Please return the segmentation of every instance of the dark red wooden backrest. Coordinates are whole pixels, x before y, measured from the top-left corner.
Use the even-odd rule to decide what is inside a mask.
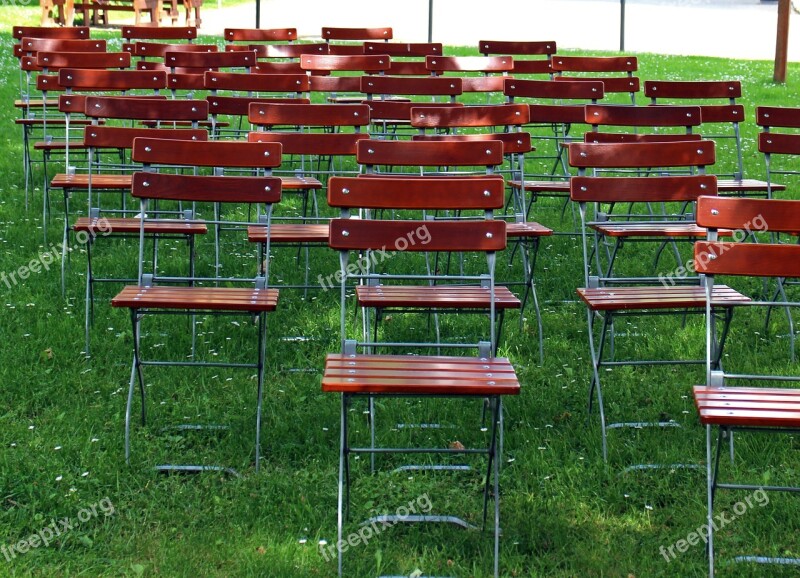
[[[248,142],[281,142],[283,154],[338,156],[355,156],[357,143],[362,140],[371,138],[369,134],[365,133],[292,133],[270,132],[249,132],[248,137]]]
[[[491,175],[476,177],[424,177],[366,176],[356,177],[332,177],[328,183],[328,204],[333,207],[349,208],[432,210],[463,209],[490,210],[503,208],[505,200],[503,177]]]
[[[208,132],[203,129],[174,129],[98,126],[87,126],[84,130],[84,142],[86,146],[132,149],[134,139],[139,137],[178,140],[185,140],[208,141]]]
[[[37,66],[53,71],[58,69],[70,67],[75,68],[89,68],[100,69],[117,68],[121,69],[128,68],[131,64],[131,55],[126,52],[60,52],[40,51],[36,53]]]
[[[297,32],[296,28],[279,28],[265,29],[243,28],[224,28],[223,37],[226,42],[247,41],[267,42],[282,41],[292,41],[297,40]]]
[[[457,141],[437,142],[373,140],[358,142],[356,161],[364,165],[412,166],[481,166],[490,167],[503,164],[503,144],[499,141]]]
[[[136,172],[133,177],[131,194],[136,198],[162,199],[191,202],[242,203],[276,203],[281,199],[281,181],[279,177],[263,176],[256,177],[240,176],[201,176],[146,172]]]
[[[598,100],[604,98],[604,86],[602,81],[569,81],[535,80],[507,78],[504,81],[504,94],[509,97],[520,98],[529,98],[571,100]]]
[[[209,103],[205,100],[184,100],[113,97],[97,97],[91,96],[86,99],[85,112],[86,116],[94,118],[110,118],[160,121],[199,121],[208,119]]]
[[[369,108],[366,104],[310,104],[306,105],[284,104],[251,104],[248,119],[252,124],[259,125],[324,126],[348,126],[359,127],[368,125],[370,121]]]
[[[281,145],[277,143],[253,143],[241,141],[182,141],[147,138],[138,138],[133,141],[132,161],[149,164],[164,164],[190,166],[247,168],[262,168],[266,169],[278,167],[281,163]]]
[[[506,222],[499,220],[464,221],[422,221],[333,219],[330,224],[329,247],[340,250],[384,250],[462,252],[476,251],[491,252],[503,250],[506,245]]]
[[[231,90],[255,92],[308,92],[310,88],[308,74],[253,74],[209,71],[204,74],[205,88],[213,90]]]
[[[570,144],[568,157],[570,165],[577,168],[641,168],[645,169],[657,167],[701,167],[713,164],[715,160],[715,146],[713,141],[704,140],[697,142],[689,141],[646,143],[586,143],[576,142]]]
[[[422,128],[489,127],[504,126],[520,126],[530,121],[528,104],[504,104],[500,105],[454,107],[425,107],[411,110],[411,123],[413,127]]]

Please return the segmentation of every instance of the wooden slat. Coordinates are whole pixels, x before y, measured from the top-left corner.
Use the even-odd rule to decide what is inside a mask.
[[[386,308],[392,307],[399,308],[405,307],[414,308],[484,309],[488,310],[490,306],[490,300],[489,289],[480,287],[443,285],[426,286],[388,285],[369,286],[361,285],[356,287],[356,293],[359,305],[367,307]],[[498,309],[512,309],[521,307],[521,301],[504,286],[495,286],[495,304]]]
[[[278,289],[270,289],[209,287],[178,287],[156,286],[151,287],[127,286],[112,300],[112,306],[140,309],[180,309],[263,312],[276,310],[278,298]]]
[[[536,222],[526,222],[520,223],[510,222],[507,223],[506,232],[507,238],[528,237],[534,237],[549,236],[553,234],[553,230]]]
[[[272,224],[269,228],[269,239],[271,243],[322,243],[327,244],[329,233],[329,226],[326,224],[282,224]],[[254,225],[248,228],[248,240],[252,242],[263,243],[267,242],[267,227]]]
[[[615,223],[591,224],[591,228],[606,236],[617,237],[706,237],[707,229],[700,227],[695,223],[690,222],[674,223],[661,223],[613,222]],[[730,230],[726,233],[730,235]]]
[[[113,234],[136,234],[140,232],[141,220],[132,218],[98,218],[80,217],[73,226],[74,231],[83,231],[92,233]],[[205,223],[171,219],[164,219],[160,220],[146,220],[144,226],[145,234],[177,234],[194,235],[207,233],[207,227]]]

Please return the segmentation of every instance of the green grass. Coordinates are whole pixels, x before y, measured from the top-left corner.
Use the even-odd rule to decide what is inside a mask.
[[[324,354],[338,348],[338,297],[333,293],[283,291],[279,310],[271,316],[264,424],[263,471],[252,471],[255,384],[243,371],[148,371],[150,425],[133,427],[133,462],[127,467],[123,454],[123,416],[132,351],[128,315],[107,305],[117,287],[99,289],[91,360],[83,356],[83,288],[85,256],[78,250],[71,257],[66,298],[61,296],[57,266],[0,292],[0,546],[14,544],[51,524],[51,519],[74,518],[93,504],[113,503],[113,515],[100,511],[50,543],[8,561],[0,553],[0,576],[334,576],[337,566],[319,555],[319,540],[335,541],[339,398],[321,393],[319,383]],[[543,241],[538,268],[539,293],[544,305],[545,360],[539,364],[532,315],[520,327],[516,313],[508,316],[501,352],[513,361],[524,389],[518,398],[507,400],[502,490],[501,573],[508,576],[702,576],[707,569],[702,546],[693,547],[669,563],[659,553],[705,522],[705,471],[681,469],[623,473],[625,465],[644,462],[704,464],[704,434],[695,414],[689,388],[703,377],[699,368],[616,369],[605,376],[606,408],[610,421],[672,417],[685,427],[671,431],[615,431],[610,433],[611,461],[601,461],[598,418],[586,410],[589,357],[583,306],[570,302],[580,281],[579,246],[572,238],[560,236]],[[35,23],[35,10],[1,7],[0,112],[4,126],[0,174],[0,272],[12,272],[44,251],[39,186],[28,211],[24,207],[20,136],[13,122],[18,73],[9,30],[12,23]],[[433,575],[488,576],[491,569],[491,541],[486,534],[447,528],[396,527],[345,554],[348,575],[409,574],[418,569]],[[386,467],[372,477],[362,460],[355,462],[353,521],[396,508],[426,493],[436,512],[451,512],[479,522],[482,473],[399,476]],[[797,87],[771,84],[772,63],[641,54],[642,79],[741,78],[748,121],[744,126],[747,176],[763,177],[763,163],[755,144],[754,108],[758,104],[793,105]],[[800,509],[791,497],[771,494],[769,506],[753,508],[717,535],[720,561],[740,552],[779,556],[800,554],[797,531]],[[700,354],[704,344],[702,318],[686,321],[633,319],[619,330],[618,351],[641,355]],[[767,334],[758,312],[739,315],[726,352],[728,362],[798,373],[788,359],[784,320],[779,314]],[[741,439],[738,443],[737,473],[775,484],[797,479],[797,440]],[[199,330],[201,345],[236,356],[251,345],[249,328],[224,320],[204,320]],[[206,463],[226,463],[244,472],[240,479],[216,475],[163,477],[150,466],[185,453]],[[461,426],[433,441],[480,442],[479,406],[446,407],[448,420]],[[207,436],[162,434],[159,426],[200,417],[201,421],[232,424],[229,434]],[[144,345],[183,354],[189,345],[173,338],[179,321],[148,324]],[[119,273],[135,254],[135,243],[98,244],[97,267]],[[794,575],[793,570],[719,564],[720,576]],[[536,208],[536,218],[563,230],[558,203],[544,200]],[[297,277],[292,252],[283,251],[272,266],[276,278]],[[330,253],[315,252],[313,274],[335,272],[336,261]],[[61,200],[54,196],[48,238],[60,239]],[[386,404],[380,412],[384,425],[405,414],[407,408]],[[719,495],[719,506],[729,511],[742,496],[728,492]],[[225,249],[249,259],[253,249],[239,243]],[[644,263],[650,263],[647,250],[629,247]],[[759,286],[731,280],[736,286],[753,293]],[[353,428],[364,434],[365,422],[354,417]],[[789,80],[797,79],[798,65],[789,65]]]

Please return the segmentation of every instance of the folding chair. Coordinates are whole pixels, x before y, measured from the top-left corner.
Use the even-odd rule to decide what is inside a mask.
[[[567,207],[570,172],[565,154],[568,143],[573,140],[572,129],[577,126],[586,126],[584,104],[595,104],[605,97],[603,83],[599,81],[563,81],[533,80],[513,78],[505,80],[504,93],[509,103],[526,103],[529,107],[529,122],[523,129],[531,135],[532,151],[527,156],[526,179],[523,183],[515,179],[509,180],[509,186],[526,201],[525,215],[528,219],[534,203],[541,197],[555,197],[563,199],[562,216]]]
[[[307,72],[310,76],[312,92],[323,92],[328,101],[338,103],[348,103],[359,102],[365,98],[360,92],[361,84],[360,75],[385,74],[391,66],[391,58],[387,55],[335,55],[303,54],[300,60],[301,68]]]
[[[140,221],[138,208],[127,208],[127,196],[131,188],[133,172],[142,167],[127,160],[126,155],[132,149],[135,138],[142,137],[176,140],[208,141],[207,131],[198,127],[198,123],[208,117],[208,104],[202,101],[106,97],[86,97],[84,106],[87,116],[95,121],[114,121],[129,125],[135,122],[155,121],[155,127],[113,126],[101,126],[96,124],[85,129],[83,143],[88,149],[89,160],[85,177],[88,205],[86,216],[77,218],[71,228],[75,235],[85,236],[87,259],[85,298],[85,355],[90,355],[90,331],[94,317],[94,287],[96,283],[123,283],[136,281],[132,273],[124,277],[97,277],[92,262],[94,244],[98,238],[129,238],[140,234]],[[154,254],[157,258],[159,241],[176,238],[187,241],[191,264],[195,236],[207,232],[206,224],[152,221],[146,224],[144,232],[148,239],[152,239]],[[68,232],[70,216],[70,197],[65,197],[65,225],[64,248],[69,247]],[[109,193],[121,193],[122,199],[119,205],[111,207],[101,201]],[[187,128],[173,128],[176,122],[191,123]],[[111,163],[104,158],[109,154],[113,155]]]
[[[557,45],[555,41],[517,41],[495,40],[481,40],[478,44],[479,51],[485,56],[503,55],[513,57],[514,66],[511,72],[516,79],[521,75],[541,75],[546,74],[551,79],[553,75],[551,63],[553,56],[557,50]],[[525,58],[535,56],[540,58]]]
[[[695,140],[700,138],[717,141],[720,137],[714,134],[708,134],[704,129],[709,125],[715,125],[726,120],[737,125],[735,133],[738,133],[738,119],[745,115],[742,105],[700,105],[692,104],[656,104],[649,106],[611,106],[599,105],[586,107],[586,121],[591,122],[593,132],[585,134],[585,141],[590,142],[652,141],[659,140]],[[715,165],[714,172],[718,177],[717,186],[719,194],[737,195],[750,194],[762,195],[771,189],[768,182],[755,179],[745,179],[738,168],[731,172],[717,170]],[[607,126],[625,127],[636,134],[608,133],[603,131]],[[685,127],[684,133],[669,131],[671,127]],[[735,139],[735,135],[723,135],[722,139]],[[684,111],[686,116],[684,120],[680,119]],[[647,132],[637,133],[642,129],[648,129]],[[691,109],[699,109],[698,115]]]
[[[355,55],[364,54],[364,47],[360,42],[369,41],[380,41],[389,42],[393,37],[393,31],[391,27],[376,27],[366,28],[344,27],[323,27],[321,31],[321,37],[329,46],[329,54],[342,55]],[[354,42],[359,42],[358,44],[353,44]]]
[[[205,72],[204,86],[212,93],[207,97],[212,123],[212,133],[215,138],[229,137],[234,138],[241,138],[255,128],[249,123],[248,117],[250,104],[256,103],[310,104],[309,93],[311,87],[307,74],[247,74],[223,72]],[[225,130],[224,126],[232,127]],[[222,122],[223,126],[216,128]]]
[[[502,94],[505,79],[515,66],[511,56],[427,56],[426,65],[432,76],[442,76],[446,73],[456,73],[462,77],[462,88],[464,93],[486,93],[486,104],[490,104],[493,94],[498,95]]]
[[[650,98],[651,104],[676,104],[700,106],[703,125],[714,125],[714,132],[702,129],[704,137],[715,141],[720,152],[729,152],[731,148],[726,145],[732,143],[733,155],[720,155],[736,159],[732,168],[724,169],[716,167],[717,175],[741,181],[744,177],[743,155],[740,129],[740,125],[745,119],[744,107],[735,100],[742,97],[741,81],[644,81],[644,96]]]
[[[42,154],[44,203],[43,210],[43,226],[46,227],[47,209],[49,202],[49,193],[50,181],[48,165],[58,159],[63,159],[63,169],[65,172],[70,163],[70,155],[79,152],[86,152],[78,136],[69,133],[71,128],[82,132],[83,127],[76,120],[85,118],[84,114],[72,115],[69,110],[61,110],[57,107],[53,107],[58,111],[55,118],[50,117],[47,104],[49,90],[43,90],[42,122],[41,127],[43,139],[33,143],[33,150],[38,151]],[[36,54],[37,64],[42,70],[42,75],[56,73],[63,68],[73,68],[103,70],[109,69],[124,70],[128,68],[131,62],[130,55],[125,52],[51,52],[41,51]]]
[[[244,227],[257,224],[269,229],[272,204],[280,201],[281,185],[279,179],[268,175],[270,170],[280,165],[281,147],[276,143],[255,143],[224,141],[199,142],[136,138],[131,159],[149,167],[134,176],[132,194],[141,200],[140,213],[139,283],[125,288],[112,300],[112,306],[130,309],[133,331],[133,361],[126,408],[125,429],[125,461],[130,461],[130,423],[135,388],[138,384],[142,408],[142,423],[145,424],[145,385],[144,368],[154,366],[203,367],[224,367],[254,370],[257,384],[255,427],[255,470],[260,468],[261,411],[264,381],[266,346],[266,314],[276,309],[278,291],[267,287],[268,270],[252,275],[253,269],[230,267],[228,276],[222,278],[216,265],[211,276],[203,277],[192,271],[192,276],[164,276],[155,268],[146,272],[144,259],[145,227],[157,209],[156,203],[175,202],[196,204],[193,215],[212,209],[218,216],[217,204],[256,204],[259,211],[231,210],[226,224]],[[201,359],[195,347],[195,315],[252,315],[257,336],[255,362],[220,361]],[[165,360],[147,359],[145,353],[155,355],[160,350],[142,345],[144,319],[160,315],[190,315],[192,320],[192,343],[188,358]],[[190,175],[151,172],[155,165],[206,167],[214,171],[211,175]],[[157,468],[163,471],[231,471],[220,466],[168,464]],[[248,176],[223,174],[227,170],[245,170]],[[179,430],[201,429],[183,423]],[[202,220],[208,225],[217,224],[219,218]],[[213,203],[213,209],[202,208]]]
[[[492,174],[502,160],[503,142],[490,140],[437,142],[370,140],[358,142],[356,159],[366,173],[362,178],[391,175],[412,179],[423,177],[461,176],[468,179]],[[390,308],[398,309],[403,306],[383,301],[383,297],[394,290],[378,287],[364,289],[365,293],[360,300],[362,306],[375,309],[374,324],[369,312],[365,310],[364,325],[365,340],[370,333],[377,335],[381,322]],[[519,309],[522,303],[505,287],[498,287],[496,291],[497,297],[497,335],[502,334],[505,309]],[[452,268],[464,269],[463,255],[459,257],[457,265],[451,263],[450,255],[443,264],[439,262],[441,257],[437,255],[432,263],[426,258],[428,272],[441,270],[448,271]],[[441,328],[438,311],[433,314],[436,343],[440,343]],[[451,219],[458,216],[444,212],[430,217],[434,219]],[[406,308],[413,308],[411,302]]]
[[[304,252],[305,262],[303,267],[304,277],[302,284],[287,283],[280,286],[307,289],[311,287],[319,288],[320,284],[310,284],[310,263],[309,246],[326,244],[330,215],[320,214],[316,192],[324,189],[331,175],[357,174],[359,170],[354,164],[357,144],[371,136],[363,130],[370,122],[369,108],[363,104],[298,104],[256,103],[250,105],[249,122],[259,128],[259,132],[251,132],[248,138],[252,142],[278,142],[282,144],[284,164],[275,174],[281,178],[283,191],[298,193],[301,201],[299,209],[284,201],[287,214],[274,217],[276,221],[271,228],[269,241],[275,246],[297,246]],[[249,240],[260,244],[263,258],[267,258],[264,229],[253,228]]]
[[[370,108],[371,127],[370,134],[375,138],[399,138],[405,135],[398,129],[411,127],[411,108],[423,106],[464,106],[454,100],[462,93],[461,78],[385,76],[372,76],[361,77],[361,92],[367,96],[365,102]]]
[[[773,193],[785,190],[785,185],[773,181],[773,177],[796,177],[800,172],[794,164],[800,152],[800,108],[786,107],[773,107],[759,106],[756,110],[756,123],[760,130],[758,137],[758,151],[764,155],[766,171],[766,179],[768,187],[766,191],[767,198],[773,198]]]
[[[784,107],[761,107],[756,108],[756,121],[761,130],[758,136],[758,149],[764,156],[766,170],[767,198],[773,198],[773,193],[786,190],[786,185],[773,182],[773,177],[786,178],[791,184],[800,173],[796,164],[800,148],[800,108]],[[787,319],[789,331],[791,359],[795,360],[795,326],[791,308],[786,308]],[[798,285],[798,281],[779,277],[776,281],[777,286],[772,300],[777,300],[782,294],[785,301],[785,288]],[[768,308],[764,329],[768,328],[772,309]]]
[[[105,70],[64,68],[59,71],[57,85],[65,89],[67,98],[59,103],[65,107],[65,123],[68,129],[72,112],[86,101],[78,97],[87,94],[116,93],[123,96],[131,96],[141,90],[146,91],[145,95],[159,97],[158,92],[166,87],[166,73],[161,71]],[[62,189],[65,201],[64,234],[64,244],[68,243],[69,219],[69,199],[75,191],[87,190],[89,183],[88,173],[81,173],[70,164],[69,147],[65,151],[66,172],[55,174],[49,184],[49,188]],[[130,186],[130,180],[113,183],[108,183],[106,188],[113,188],[117,190],[127,190]]]
[[[638,70],[638,59],[633,56],[616,56],[612,57],[592,56],[569,56],[555,55],[552,60],[552,67],[555,79],[603,81],[605,94],[628,94],[631,104],[636,104],[636,95],[640,90],[640,79],[632,74]]]
[[[474,106],[459,108],[413,108],[411,125],[423,132],[428,129],[451,134],[417,135],[413,140],[500,140],[503,144],[503,152],[507,162],[498,172],[507,174],[507,179],[518,182],[524,182],[525,154],[531,151],[530,135],[520,129],[529,122],[529,110],[526,104],[506,104],[502,105]],[[543,358],[543,325],[533,275],[540,237],[552,235],[552,230],[537,223],[527,221],[524,200],[517,194],[518,189],[511,188],[512,194],[505,207],[514,207],[507,228],[507,236],[522,247],[523,281],[503,282],[506,286],[521,284],[525,287],[522,300],[521,313],[532,295],[538,331],[540,358]],[[481,131],[477,132],[460,132],[456,131]],[[520,324],[524,320],[520,314]]]
[[[499,575],[500,512],[499,507],[499,431],[502,426],[502,396],[519,394],[519,385],[513,368],[507,359],[494,357],[496,300],[501,299],[494,281],[495,252],[505,247],[505,222],[491,220],[491,210],[502,207],[504,198],[502,180],[498,177],[460,178],[434,177],[417,179],[399,176],[332,178],[329,189],[329,203],[342,208],[342,218],[332,221],[329,244],[340,253],[341,338],[343,352],[327,355],[322,382],[323,391],[341,393],[340,454],[337,519],[338,574],[343,576],[343,540],[346,521],[350,514],[351,455],[400,453],[457,455],[484,454],[488,460],[483,495],[483,527],[487,524],[489,492],[493,498],[494,577]],[[467,301],[477,299],[489,308],[488,342],[484,333],[479,336],[478,357],[427,355],[387,355],[372,353],[376,344],[351,339],[347,321],[349,287],[352,281],[357,281],[357,303],[362,304],[366,291],[388,300],[402,298],[418,306],[464,306]],[[422,400],[441,398],[490,399],[491,414],[486,447],[387,447],[376,444],[373,404],[376,399],[386,405],[389,398],[416,398]],[[481,282],[483,287],[472,293],[452,287],[450,293],[442,286],[374,286],[371,281],[386,282],[390,277],[372,272],[366,263],[376,254],[385,254],[388,248],[402,253],[467,251],[486,254],[485,274],[477,275],[436,276],[440,282]],[[484,219],[448,222],[425,220],[396,221],[348,218],[352,209],[387,208],[394,206],[419,210],[472,209],[485,212]],[[351,442],[350,415],[353,401],[367,397],[370,410],[370,443],[362,447]],[[466,528],[475,528],[459,517],[426,513],[409,516],[380,516],[367,519],[366,525],[383,522],[447,523]],[[398,468],[399,473],[411,470],[464,471],[464,465],[419,465]],[[356,266],[348,261],[351,251],[364,255]],[[492,147],[495,157],[501,155],[501,142],[483,145]],[[431,144],[378,141],[376,145]],[[411,273],[412,284],[429,278]],[[398,273],[390,278],[396,282],[405,275]],[[402,287],[411,292],[402,297]],[[387,292],[381,297],[380,287]],[[413,348],[421,344],[405,344]]]
[[[441,43],[413,43],[391,42],[364,42],[363,47],[364,54],[385,54],[390,56],[392,61],[387,74],[393,76],[428,76],[430,73],[426,66],[425,58],[430,55],[443,55],[443,47]]]
[[[733,433],[751,433],[796,434],[800,428],[800,389],[788,388],[788,384],[800,381],[799,375],[764,374],[763,370],[753,368],[757,373],[748,374],[746,358],[726,357],[726,365],[735,366],[724,369],[720,362],[726,334],[721,336],[714,310],[715,280],[716,275],[726,275],[781,279],[800,276],[800,245],[779,244],[769,240],[769,235],[759,235],[759,243],[719,242],[718,231],[724,228],[740,232],[733,240],[738,241],[751,237],[751,233],[796,233],[800,210],[800,202],[792,201],[711,197],[699,197],[697,215],[698,223],[708,228],[708,240],[695,244],[695,268],[705,277],[706,312],[706,383],[692,388],[701,423],[706,429],[707,507],[706,541],[710,577],[715,574],[715,535],[719,514],[713,513],[718,490],[743,490],[799,492],[799,487],[745,483],[736,483],[736,477],[729,477],[730,482],[720,480],[722,448],[726,440],[730,442],[730,462],[734,460]],[[797,558],[744,555],[733,558],[737,562],[797,565]],[[743,306],[800,306],[798,302],[766,300],[737,303]],[[739,460],[751,458],[745,452],[740,452]],[[713,440],[715,428],[717,432],[716,448]],[[765,452],[761,451],[758,458],[764,458]],[[765,387],[769,383],[775,383],[775,387]]]
[[[16,104],[21,116],[14,122],[22,127],[23,149],[23,169],[25,177],[26,207],[27,206],[32,175],[32,147],[35,142],[46,140],[48,119],[50,130],[63,128],[63,117],[57,113],[54,100],[47,98],[48,89],[57,90],[54,82],[46,82],[59,70],[51,65],[47,71],[37,61],[37,52],[58,53],[105,53],[107,48],[106,40],[92,40],[85,38],[22,37],[18,45],[22,77],[20,79],[20,99]]]
[[[570,182],[570,198],[578,204],[582,227],[582,247],[584,270],[584,285],[576,291],[586,306],[590,354],[592,359],[592,375],[589,394],[589,408],[591,412],[595,391],[601,425],[603,459],[608,460],[607,429],[644,426],[675,427],[677,422],[660,418],[657,422],[606,424],[601,377],[606,369],[620,366],[675,365],[702,364],[701,359],[642,359],[642,353],[634,352],[629,359],[618,359],[615,350],[614,323],[616,319],[632,316],[660,316],[704,312],[707,294],[697,278],[678,274],[659,277],[660,285],[645,276],[609,279],[602,276],[605,269],[593,270],[590,239],[596,225],[609,226],[604,220],[597,224],[587,218],[587,206],[591,203],[662,202],[671,201],[681,203],[715,191],[715,176],[702,174],[702,168],[714,162],[714,143],[710,141],[679,141],[646,143],[572,143],[569,148],[569,163],[580,171]],[[704,233],[696,224],[679,221],[673,224],[662,222],[629,223],[623,220],[619,226],[629,237],[642,239],[681,236],[699,237]],[[726,327],[730,321],[732,306],[748,299],[725,285],[718,285],[713,289],[714,314],[721,316]],[[640,173],[600,174],[588,174],[599,169],[635,170]],[[668,174],[677,167],[695,169],[695,174]],[[603,210],[596,210],[595,215],[603,214]]]

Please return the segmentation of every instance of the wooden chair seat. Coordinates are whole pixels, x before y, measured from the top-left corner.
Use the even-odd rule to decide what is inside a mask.
[[[171,128],[178,127],[187,127],[198,126],[204,128],[209,128],[213,127],[222,128],[228,128],[231,124],[226,121],[213,122],[210,120],[202,120],[198,122],[188,121],[172,121],[174,120],[166,121],[143,120],[140,125],[150,128],[158,127],[158,126]]]
[[[747,192],[761,192],[765,193],[769,190],[776,191],[782,191],[786,190],[786,185],[777,183],[769,183],[765,181],[754,179],[718,179],[718,194],[731,194]]]
[[[459,309],[488,309],[490,305],[489,289],[478,286],[450,285],[421,286],[401,285],[380,285],[374,286],[360,285],[355,288],[359,306],[379,308],[436,308]],[[508,288],[501,286],[495,286],[495,305],[498,310],[520,308],[522,303]]]
[[[514,222],[508,222],[506,229],[506,234],[507,238],[532,237],[552,236],[553,230],[542,225],[536,222],[522,222],[518,223]]]
[[[67,142],[62,140],[60,141],[53,141],[49,142],[45,141],[41,141],[34,143],[34,150],[51,151],[59,151],[67,149]],[[71,141],[69,144],[69,150],[85,150],[90,148],[81,141]]]
[[[322,382],[322,390],[328,392],[401,395],[457,395],[478,396],[519,395],[520,385],[513,368],[507,358],[480,358],[441,356],[361,355],[327,354]]]
[[[690,238],[699,237],[706,238],[707,230],[693,222],[678,223],[674,222],[603,222],[589,225],[590,227],[605,236],[622,238],[627,237],[686,237]],[[719,235],[728,236],[732,235],[732,231],[719,231]]]
[[[577,289],[578,295],[592,311],[639,310],[651,309],[704,308],[706,303],[705,296],[705,288],[698,286],[655,286],[581,288]],[[729,306],[745,304],[751,302],[749,298],[725,285],[714,285],[712,297],[712,304],[719,306]]]
[[[92,188],[97,189],[126,190],[131,189],[132,177],[130,174],[93,174],[91,177]],[[85,173],[75,174],[64,174],[56,174],[51,181],[51,187],[55,188],[70,189],[86,189],[89,185],[89,175]]]
[[[30,108],[40,109],[44,107],[45,103],[44,99],[30,99],[28,100],[18,99],[14,101],[14,107],[17,108],[27,109]],[[58,108],[58,100],[48,99],[46,103],[48,107],[52,106],[54,110]]]
[[[329,236],[329,224],[281,224],[279,223],[270,225],[269,239],[271,243],[327,243]],[[266,243],[267,239],[267,232],[265,227],[257,226],[250,226],[248,229],[248,241],[258,243]]]
[[[141,220],[133,218],[102,218],[80,217],[72,227],[75,232],[82,231],[92,234],[105,234],[109,233],[122,234],[140,234]],[[189,235],[206,234],[208,229],[206,224],[202,222],[173,219],[165,219],[161,220],[146,220],[144,224],[144,234],[170,234]]]
[[[136,286],[126,286],[112,301],[112,306],[139,309],[181,309],[231,311],[244,311],[256,313],[274,311],[277,307],[278,289],[216,287]]]
[[[317,178],[304,176],[303,177],[295,176],[288,176],[280,175],[282,190],[286,191],[297,190],[311,190],[309,189],[320,190],[323,188],[323,184]]]
[[[796,428],[800,427],[800,389],[749,387],[720,387],[696,386],[692,389],[702,425],[716,425],[746,427],[769,427]]]
[[[46,121],[41,118],[20,118],[15,120],[15,124],[26,126],[40,126],[45,124],[50,125],[65,126],[67,121],[63,118],[48,118]],[[92,124],[92,119],[70,119],[70,125],[74,127],[78,125],[85,126]]]

